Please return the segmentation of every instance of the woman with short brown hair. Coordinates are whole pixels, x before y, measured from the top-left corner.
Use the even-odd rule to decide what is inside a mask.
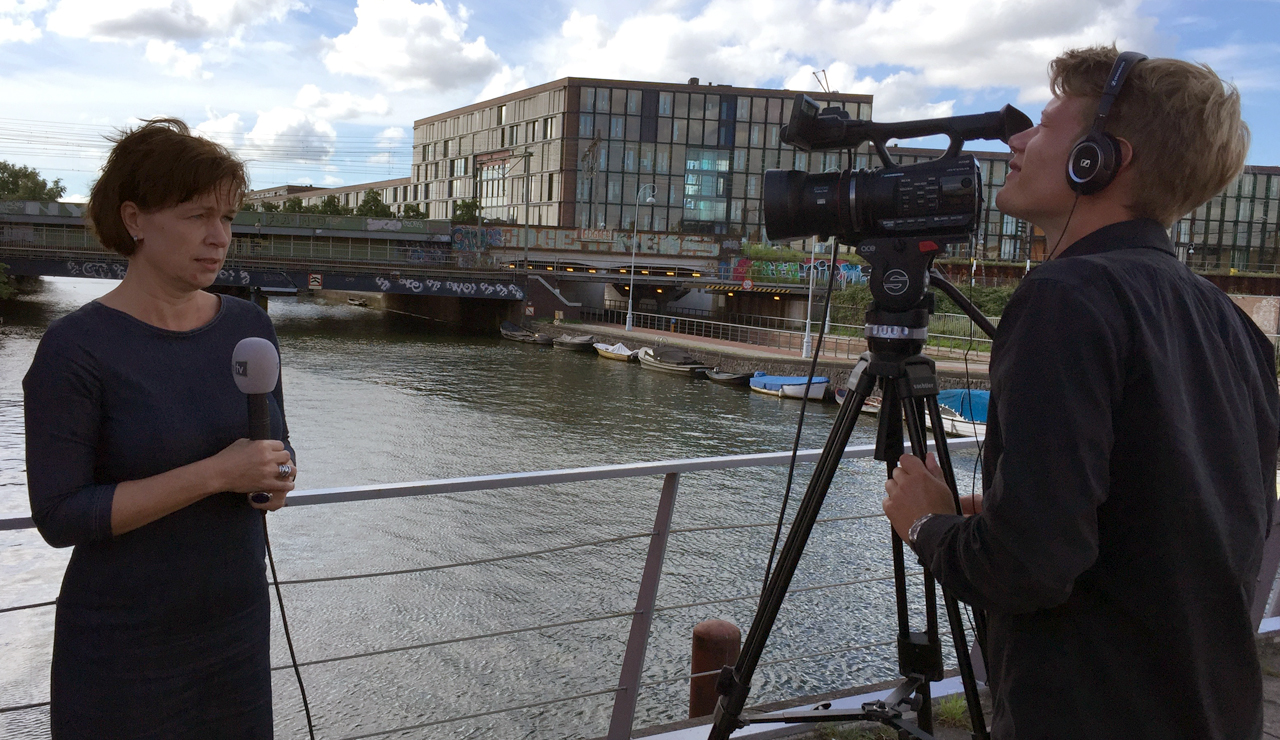
[[[24,382],[28,479],[33,519],[45,540],[55,547],[74,546],[57,604],[51,684],[52,731],[54,738],[272,737],[268,605],[260,511],[279,509],[296,476],[279,385],[269,400],[275,441],[248,441],[248,407],[231,374],[231,353],[240,339],[257,336],[277,342],[266,313],[247,301],[209,293],[230,246],[231,224],[247,185],[243,165],[220,145],[191,135],[183,122],[162,118],[120,135],[94,188],[88,208],[92,227],[104,245],[130,258],[126,277],[113,291],[49,325]],[[268,503],[250,503],[245,493],[270,492]]]

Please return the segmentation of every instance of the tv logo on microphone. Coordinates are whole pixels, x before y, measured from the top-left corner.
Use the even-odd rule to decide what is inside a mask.
[[[248,377],[249,371],[247,361],[236,361],[233,363],[234,367],[234,372],[237,376]]]

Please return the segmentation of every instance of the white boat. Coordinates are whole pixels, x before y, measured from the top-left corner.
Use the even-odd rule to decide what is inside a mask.
[[[618,343],[614,345],[610,345],[600,342],[593,345],[599,356],[607,359],[626,362],[636,359],[637,351],[630,350],[622,343]]]
[[[808,376],[772,376],[762,372],[758,372],[748,381],[752,391],[764,394],[787,398],[803,398],[805,394],[805,385],[809,385],[808,399],[821,401],[824,397],[829,380],[826,376],[814,376],[810,382]]]
[[[700,363],[685,351],[671,347],[660,347],[656,350],[647,347],[639,350],[637,357],[643,368],[688,377],[705,377],[705,373],[710,367]]]
[[[944,433],[950,436],[963,437],[985,437],[986,427],[986,422],[967,419],[954,409],[942,403],[942,399],[957,400],[940,394],[940,401],[939,406],[942,416]],[[861,410],[863,414],[878,415],[881,407],[881,399],[877,397],[869,397],[865,401]],[[848,388],[838,388],[834,393],[837,403],[843,404],[848,395]],[[985,419],[986,409],[984,400],[981,405],[978,415]],[[926,427],[932,431],[932,420],[926,416]],[[984,391],[973,391],[974,394],[987,393]]]

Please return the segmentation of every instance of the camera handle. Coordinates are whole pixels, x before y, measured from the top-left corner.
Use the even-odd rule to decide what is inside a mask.
[[[933,730],[930,683],[944,677],[936,610],[936,583],[926,567],[924,574],[926,629],[917,633],[909,628],[904,544],[896,532],[892,532],[899,669],[905,680],[888,698],[864,704],[858,712],[836,712],[826,703],[812,709],[765,714],[743,713],[754,672],[864,403],[878,384],[882,392],[882,406],[879,415],[875,458],[886,462],[890,477],[903,450],[903,411],[913,455],[923,458],[926,453],[925,413],[929,414],[934,433],[935,451],[959,514],[960,501],[937,400],[938,389],[934,362],[923,355],[871,351],[863,354],[847,382],[852,391],[838,413],[785,542],[775,570],[763,589],[759,606],[735,666],[723,667],[716,686],[720,694],[708,740],[728,740],[732,732],[753,723],[859,721],[876,721],[920,740],[931,740]],[[975,739],[984,740],[988,738],[958,601],[943,588],[943,596]],[[986,626],[975,611],[976,629],[981,647]],[[908,711],[916,711],[915,724],[904,719]]]

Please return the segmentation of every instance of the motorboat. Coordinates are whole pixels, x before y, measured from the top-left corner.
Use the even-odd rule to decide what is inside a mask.
[[[528,343],[544,345],[551,345],[554,340],[550,335],[543,333],[537,333],[530,331],[508,321],[504,321],[500,326],[500,331],[503,337],[510,340]]]
[[[807,376],[774,376],[761,372],[756,372],[749,382],[752,391],[785,398],[803,398],[805,394],[805,385],[809,384],[808,399],[813,400],[820,400],[824,398],[829,379],[824,376],[814,376],[811,381]]]
[[[721,371],[718,366],[705,372],[707,379],[720,384],[739,387],[747,387],[751,378],[753,377],[753,373],[734,373]]]
[[[562,334],[561,336],[553,339],[553,345],[555,348],[576,351],[591,352],[594,348],[594,337],[591,335],[571,336],[567,334]]]
[[[647,348],[640,349],[638,353],[638,360],[644,368],[661,372],[695,378],[704,377],[706,372],[710,367],[703,364],[687,352],[679,348],[666,346],[655,349]]]
[[[965,437],[985,437],[989,392],[977,390],[971,391],[955,390],[940,391],[938,398],[944,433],[950,436]],[[881,407],[881,397],[869,397],[865,401],[861,411],[866,414],[878,415]],[[848,396],[849,390],[843,387],[835,389],[834,393],[837,403],[843,404]],[[932,430],[932,419],[926,416],[926,427]]]
[[[607,359],[626,362],[637,360],[637,356],[638,350],[630,350],[622,342],[612,345],[603,342],[592,345],[600,357]]]

